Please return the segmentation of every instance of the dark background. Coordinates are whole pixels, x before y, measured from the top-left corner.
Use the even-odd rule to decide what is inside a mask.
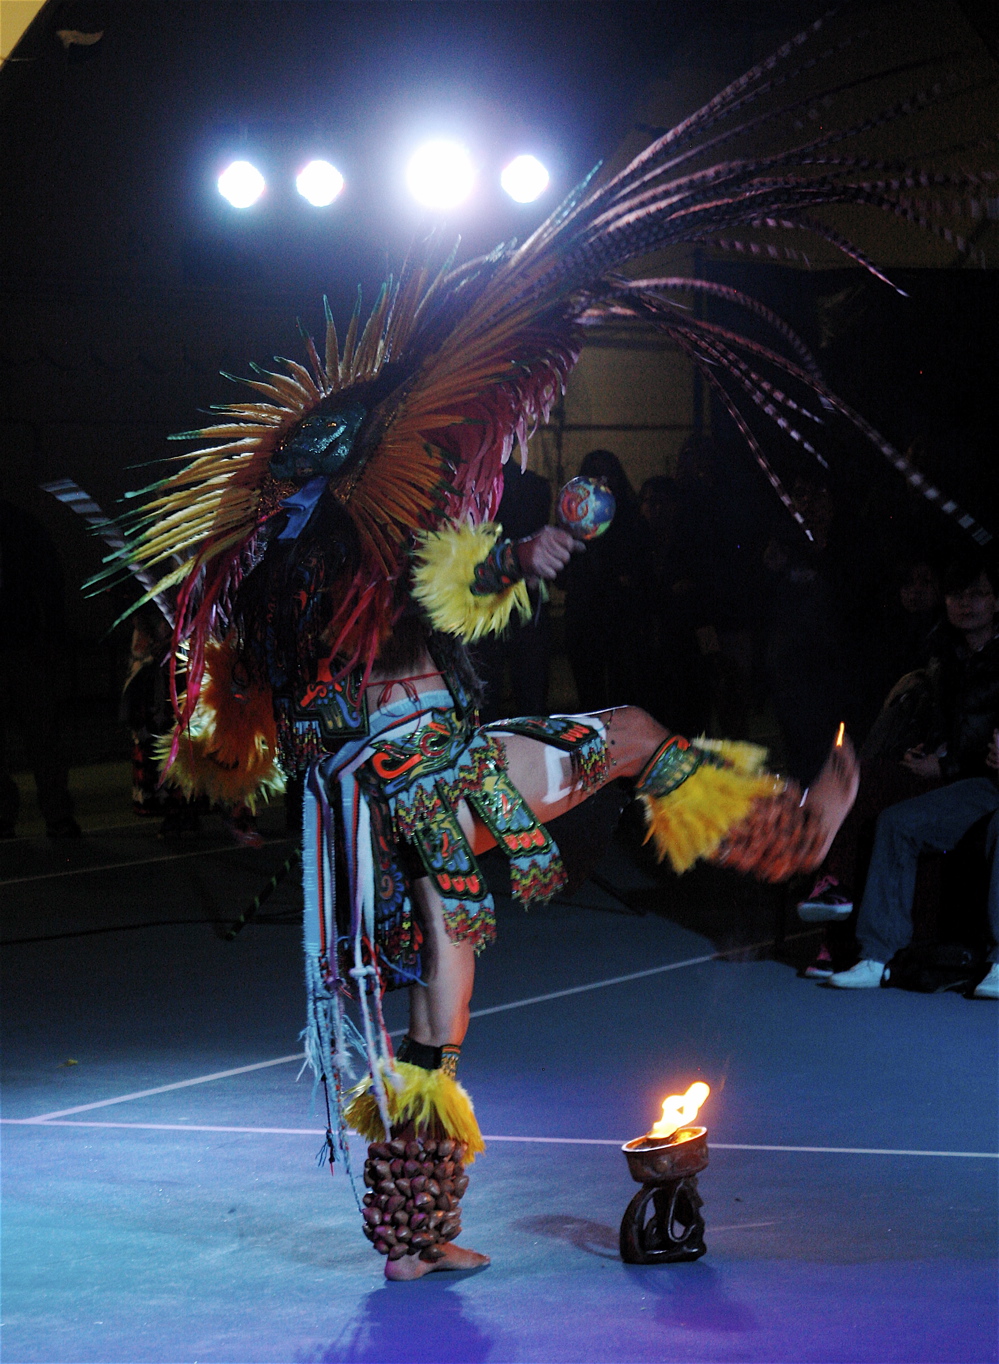
[[[0,166],[5,204],[0,233],[0,436],[4,494],[37,515],[55,538],[67,574],[70,634],[66,656],[77,700],[109,698],[120,686],[120,645],[103,637],[126,598],[83,599],[76,586],[99,565],[100,549],[80,521],[37,490],[40,481],[69,475],[111,510],[125,489],[150,481],[146,465],[169,453],[164,436],[196,425],[209,405],[235,395],[218,371],[245,373],[248,360],[301,354],[295,318],[318,331],[324,291],[343,317],[361,281],[369,301],[387,269],[397,266],[420,220],[401,187],[406,154],[426,134],[459,133],[487,168],[480,191],[452,220],[467,255],[533,228],[567,189],[633,132],[643,91],[692,59],[729,80],[817,15],[815,0],[711,0],[699,5],[573,3],[342,3],[326,0],[88,4],[48,0],[0,74]],[[806,273],[716,260],[711,273],[775,303],[816,347],[831,383],[901,447],[920,439],[928,471],[988,525],[994,503],[996,292],[994,271],[920,270],[906,275],[907,301],[854,271]],[[536,205],[515,206],[495,186],[497,169],[521,149],[535,151],[552,168],[553,189]],[[243,216],[221,201],[213,183],[224,163],[237,153],[257,160],[271,187],[260,207]],[[346,174],[347,190],[332,208],[318,213],[295,194],[290,181],[305,158],[326,154]],[[843,468],[849,497],[877,497],[892,477],[870,457],[847,454]],[[960,9],[994,56],[996,20],[991,7],[969,0]],[[61,28],[104,32],[99,44],[65,50],[54,35]]]

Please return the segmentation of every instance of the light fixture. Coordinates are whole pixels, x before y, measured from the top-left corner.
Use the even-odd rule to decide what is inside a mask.
[[[414,153],[407,166],[406,179],[409,190],[420,203],[430,208],[445,209],[452,208],[467,198],[475,182],[475,169],[469,152],[460,144],[445,140],[434,140],[423,145]]]
[[[344,177],[335,167],[325,160],[319,159],[309,162],[298,175],[295,182],[298,191],[312,206],[325,207],[334,201],[344,188]]]
[[[538,159],[531,155],[526,154],[515,157],[504,169],[500,178],[501,186],[508,195],[518,203],[529,203],[537,199],[548,186],[550,177],[546,168]]]
[[[246,160],[238,160],[230,164],[220,176],[217,183],[219,192],[235,208],[246,208],[255,203],[266,187],[264,178],[256,167]]]

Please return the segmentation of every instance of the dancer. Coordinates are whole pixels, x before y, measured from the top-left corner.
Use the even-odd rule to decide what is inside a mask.
[[[910,481],[942,500],[905,459],[825,386],[806,347],[773,313],[734,290],[689,276],[630,280],[613,273],[629,260],[672,243],[714,241],[729,230],[816,231],[862,262],[861,254],[812,216],[824,200],[894,207],[899,188],[856,184],[852,162],[824,157],[828,133],[774,157],[710,162],[718,122],[774,86],[773,71],[798,51],[791,43],[602,184],[583,183],[526,241],[457,267],[434,231],[383,288],[363,329],[358,302],[342,348],[328,307],[324,356],[306,335],[307,365],[282,359],[280,373],[255,369],[256,401],[226,405],[219,423],[197,434],[210,442],[154,487],[130,524],[121,567],[165,565],[157,592],[176,591],[173,663],[187,685],[163,753],[167,777],[184,791],[251,805],[290,773],[304,774],[303,843],[308,1003],[306,1052],[330,1102],[329,1154],[345,1153],[347,1124],[370,1140],[363,1225],[393,1279],[485,1264],[486,1258],[456,1245],[466,1166],[484,1148],[469,1098],[454,1077],[471,999],[475,954],[495,937],[491,897],[475,857],[496,843],[509,859],[514,896],[526,903],[551,897],[566,877],[547,825],[611,781],[627,779],[644,805],[656,850],[681,872],[702,857],[773,881],[819,864],[856,792],[855,762],[848,743],[834,751],[808,796],[764,769],[764,752],[747,744],[679,737],[634,707],[478,725],[465,646],[529,610],[528,582],[555,577],[574,549],[568,534],[550,527],[516,545],[494,523],[504,463],[552,408],[591,326],[641,318],[690,356],[738,422],[762,470],[794,515],[742,405],[804,448],[810,398],[862,430]],[[672,300],[694,289],[743,305],[775,333],[774,347],[719,327]],[[394,1056],[380,1015],[383,990],[405,986],[411,990],[410,1032]],[[357,1001],[367,1077],[347,1095],[352,1034],[344,999]],[[793,102],[752,122],[790,118]]]

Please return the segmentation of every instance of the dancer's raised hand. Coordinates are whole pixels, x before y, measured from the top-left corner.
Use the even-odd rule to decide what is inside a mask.
[[[554,579],[569,561],[572,554],[583,551],[586,545],[578,541],[566,530],[551,526],[545,526],[540,531],[516,544],[516,551],[524,576],[529,579]]]

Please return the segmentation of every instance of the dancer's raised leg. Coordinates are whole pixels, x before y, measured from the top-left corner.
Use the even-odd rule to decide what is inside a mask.
[[[719,860],[764,879],[777,880],[819,864],[855,799],[859,779],[857,760],[849,740],[833,746],[825,766],[805,796],[791,783],[783,784],[754,767],[766,754],[748,745],[707,743],[708,759],[687,785],[686,759],[699,749],[679,740],[642,709],[628,706],[583,717],[601,725],[606,736],[608,763],[603,782],[623,777],[635,780],[635,794],[646,798],[652,835],[661,856],[668,854],[679,872],[701,856]],[[509,775],[539,820],[545,824],[585,800],[595,788],[573,784],[571,758],[537,740],[516,734],[501,734]],[[494,845],[493,839],[483,824],[466,810],[461,821],[476,854]],[[749,786],[734,777],[728,785],[742,785],[742,792],[726,790],[725,767],[753,783]],[[697,804],[687,829],[678,828],[685,821],[684,805]],[[729,817],[733,813],[724,838],[720,832]],[[726,759],[721,770],[712,763]]]

